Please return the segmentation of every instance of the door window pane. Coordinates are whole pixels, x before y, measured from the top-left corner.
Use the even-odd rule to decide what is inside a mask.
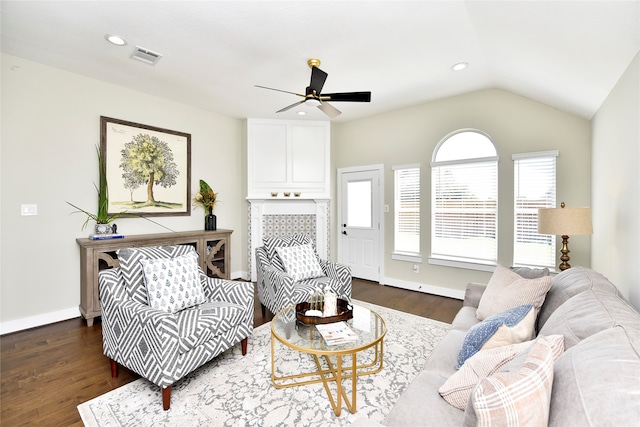
[[[347,225],[350,227],[356,227],[371,228],[372,224],[372,182],[368,180],[366,181],[350,181],[347,185]]]

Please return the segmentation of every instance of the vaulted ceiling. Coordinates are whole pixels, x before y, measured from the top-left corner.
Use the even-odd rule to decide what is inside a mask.
[[[255,88],[260,85],[303,94],[311,76],[307,59],[317,57],[328,76],[323,92],[372,91],[371,103],[332,103],[343,112],[335,121],[347,121],[463,93],[489,88],[501,88],[586,118],[591,118],[640,49],[640,1],[596,1],[285,1],[1,1],[1,50],[5,53],[236,118],[298,118],[297,111],[307,111],[304,119],[323,120],[327,117],[318,109],[303,105],[276,115],[276,111],[301,99],[292,94]],[[163,55],[155,66],[129,58],[136,45]],[[116,34],[128,41],[126,46],[115,46],[105,41],[105,34]],[[462,61],[470,65],[463,71],[452,71],[451,66]]]

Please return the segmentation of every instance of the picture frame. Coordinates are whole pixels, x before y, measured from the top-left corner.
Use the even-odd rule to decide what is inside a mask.
[[[108,214],[127,213],[137,216],[189,216],[191,212],[191,134],[113,118],[100,116],[100,149],[105,165],[109,196]]]

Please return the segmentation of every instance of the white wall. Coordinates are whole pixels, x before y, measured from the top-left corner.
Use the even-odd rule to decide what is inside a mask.
[[[246,266],[245,210],[242,196],[245,192],[239,174],[244,168],[242,154],[242,121],[218,115],[191,107],[3,54],[1,81],[2,97],[1,162],[0,177],[1,181],[0,318],[1,333],[77,316],[80,295],[79,272],[79,251],[75,239],[89,235],[90,229],[80,230],[85,218],[80,214],[69,215],[74,210],[64,202],[69,201],[88,210],[95,211],[97,200],[93,183],[98,181],[97,159],[95,149],[100,137],[99,120],[101,115],[188,133],[192,136],[191,191],[198,191],[198,179],[204,179],[218,192],[221,202],[216,208],[219,228],[233,229],[231,275],[239,275]],[[191,216],[157,218],[158,222],[176,231],[203,229],[203,210],[194,208]],[[119,231],[126,235],[165,232],[166,230],[143,219],[127,219],[117,221]],[[38,216],[20,216],[20,207],[24,203],[37,204]]]
[[[633,305],[640,309],[640,144],[640,53],[635,58],[592,120],[593,146],[592,181],[592,197],[595,208],[593,214],[592,266],[610,279],[628,298]]]
[[[492,273],[426,264],[426,260],[430,253],[430,222],[431,174],[430,163],[433,151],[438,142],[449,133],[462,128],[474,128],[486,132],[496,145],[499,157],[499,210],[498,261],[505,266],[512,265],[513,237],[513,167],[512,154],[556,149],[560,151],[557,163],[557,202],[565,201],[568,206],[590,206],[591,129],[589,121],[502,90],[486,90],[445,99],[434,102],[333,126],[332,141],[332,157],[336,168],[360,165],[385,164],[385,203],[391,207],[385,218],[385,284],[418,283],[462,292],[469,281],[487,281]],[[421,162],[421,249],[423,261],[418,274],[412,273],[413,262],[391,260],[393,245],[393,165]],[[570,240],[571,265],[590,266],[590,236],[572,236]]]

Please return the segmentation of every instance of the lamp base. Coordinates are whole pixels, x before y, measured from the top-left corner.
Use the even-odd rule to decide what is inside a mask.
[[[569,236],[565,235],[562,235],[562,247],[560,251],[562,254],[560,258],[561,262],[558,268],[562,271],[563,271],[572,267],[571,266],[568,261],[570,260],[569,253],[570,251],[568,247],[568,242]]]

